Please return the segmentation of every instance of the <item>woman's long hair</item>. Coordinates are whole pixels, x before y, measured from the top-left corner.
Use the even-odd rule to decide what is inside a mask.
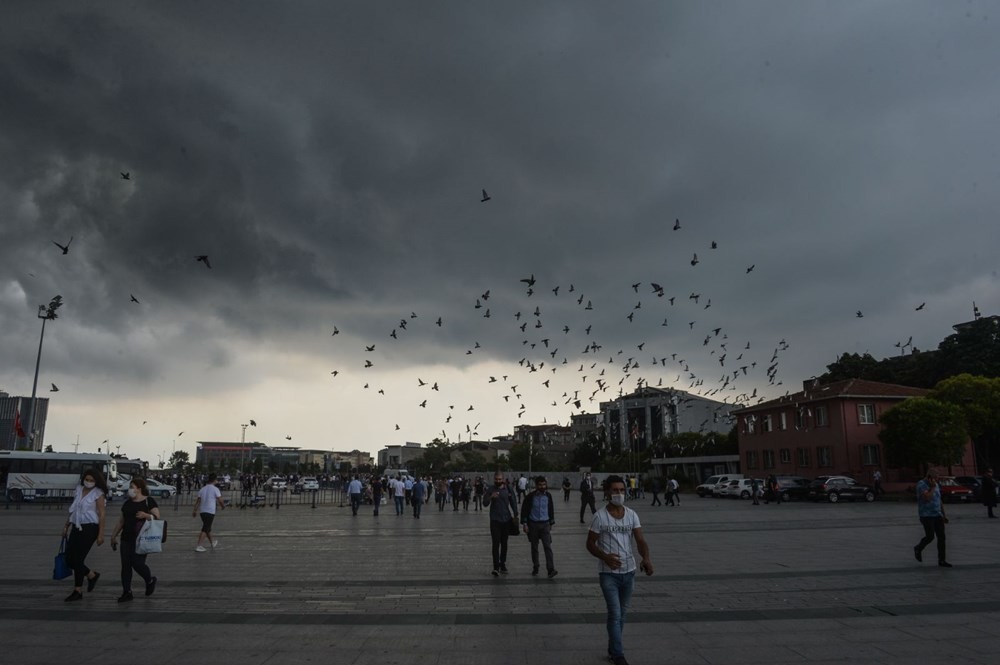
[[[84,479],[85,477],[89,476],[93,477],[96,487],[102,491],[105,496],[109,495],[108,487],[105,479],[102,473],[97,469],[91,468],[83,471],[80,478],[80,484],[83,485]]]

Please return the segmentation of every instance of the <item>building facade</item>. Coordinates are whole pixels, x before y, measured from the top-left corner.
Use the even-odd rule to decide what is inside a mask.
[[[928,395],[929,390],[857,379],[850,379],[825,385],[816,385],[808,380],[803,391],[736,411],[741,471],[748,475],[796,475],[808,477],[823,475],[849,475],[860,481],[870,482],[875,471],[879,469],[886,481],[911,482],[916,471],[912,469],[888,469],[880,439],[880,415],[907,398]],[[968,447],[961,464],[951,467],[956,475],[973,474],[973,451]]]
[[[384,468],[395,469],[408,468],[407,463],[423,455],[424,449],[421,443],[407,442],[401,445],[389,445],[377,452],[378,467]]]
[[[607,429],[608,441],[619,444],[623,449],[630,448],[636,451],[644,450],[660,437],[683,432],[707,432],[728,433],[732,427],[731,411],[736,407],[678,390],[643,387],[635,392],[600,404],[602,419]]]
[[[37,413],[34,424],[35,436],[31,438],[29,430],[31,426],[31,397],[10,396],[7,392],[0,392],[0,450],[17,450],[42,451],[44,447],[45,429],[49,399],[36,396],[35,402]],[[24,436],[19,436],[17,424],[19,420]]]

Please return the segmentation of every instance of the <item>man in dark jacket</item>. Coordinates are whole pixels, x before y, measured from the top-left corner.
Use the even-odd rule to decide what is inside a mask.
[[[997,482],[994,478],[992,468],[988,468],[985,473],[982,484],[982,490],[983,504],[988,508],[988,518],[995,518],[993,510],[997,505]]]
[[[490,529],[492,548],[492,559],[493,563],[492,574],[495,577],[509,573],[506,565],[509,531],[509,526],[515,518],[517,508],[514,493],[507,485],[501,471],[496,471],[494,478],[494,485],[486,491],[483,497],[483,506],[489,508],[490,514]]]
[[[589,505],[592,516],[596,513],[594,486],[589,471],[585,476],[580,485],[581,502],[580,515],[580,522],[584,523],[585,508]]]
[[[543,546],[546,562],[548,577],[552,578],[558,574],[554,566],[554,560],[551,544],[551,528],[554,524],[554,502],[552,496],[547,490],[547,479],[543,476],[538,476],[535,480],[535,492],[526,495],[520,511],[520,521],[530,543],[533,568],[531,575],[536,576],[539,571],[539,562],[538,545],[540,540]]]

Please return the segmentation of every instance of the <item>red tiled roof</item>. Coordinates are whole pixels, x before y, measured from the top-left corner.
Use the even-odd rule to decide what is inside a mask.
[[[837,398],[866,397],[896,399],[904,399],[910,397],[926,396],[930,390],[894,384],[884,383],[860,379],[848,379],[828,384],[821,385],[776,399],[740,409],[733,413],[745,413],[762,410],[789,403],[808,403]]]

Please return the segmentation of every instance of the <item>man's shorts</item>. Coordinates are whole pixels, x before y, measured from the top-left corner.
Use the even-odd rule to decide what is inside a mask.
[[[215,515],[214,513],[201,512],[200,516],[202,520],[202,532],[207,533],[211,533],[211,530]]]

